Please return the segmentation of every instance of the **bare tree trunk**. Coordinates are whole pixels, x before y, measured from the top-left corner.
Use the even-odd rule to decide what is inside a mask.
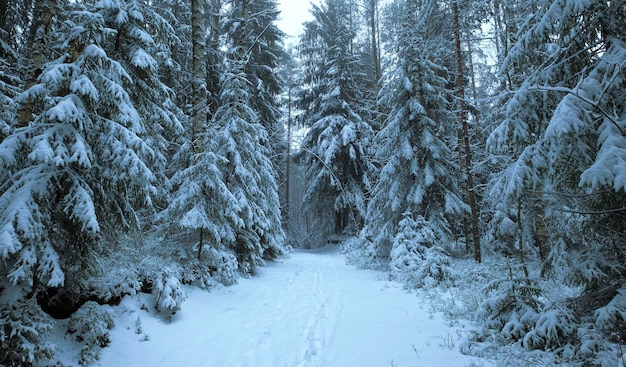
[[[292,114],[291,101],[292,95],[292,88],[291,83],[288,86],[288,108],[287,131],[287,138],[286,161],[285,199],[285,204],[286,208],[285,213],[285,222],[289,225],[290,216],[291,212],[290,197],[290,174],[291,160],[290,156],[291,152],[291,136]]]
[[[470,223],[471,227],[474,246],[474,259],[478,262],[482,261],[478,223],[478,213],[474,188],[474,183],[472,171],[472,162],[470,145],[469,140],[469,128],[467,120],[467,106],[465,101],[464,84],[464,79],[463,62],[461,48],[461,42],[458,4],[456,0],[453,4],[454,20],[454,30],[456,42],[457,66],[458,70],[457,81],[457,98],[459,99],[461,112],[460,117],[462,128],[465,156],[466,181],[468,197],[471,213]]]
[[[205,34],[206,32],[204,0],[191,0],[192,24],[192,117],[192,145],[195,153],[199,153],[204,149],[204,145],[202,141],[202,134],[204,131],[207,119],[207,98],[206,77],[207,73],[206,64],[206,43]],[[197,253],[198,261],[201,257],[204,237],[203,228],[199,228],[199,241]]]
[[[219,84],[220,72],[219,67],[221,59],[220,41],[221,33],[221,20],[222,0],[211,0],[209,4],[209,10],[206,18],[209,23],[207,29],[209,36],[207,40],[207,84],[207,119],[210,120],[215,112],[219,103]]]
[[[378,33],[377,28],[377,18],[378,0],[370,0],[368,5],[369,9],[369,25],[371,34],[372,54],[373,61],[374,65],[374,77],[377,84],[380,80],[382,71],[381,72],[381,67],[379,51],[379,41],[377,37]]]
[[[46,61],[45,56],[45,50],[46,46],[49,42],[49,36],[52,30],[54,20],[58,11],[56,0],[40,0],[35,3],[35,19],[32,24],[31,30],[32,38],[32,42],[30,62],[27,81],[25,87],[27,89],[36,84],[38,77],[43,71],[43,67]],[[32,121],[33,115],[34,101],[28,99],[19,105],[18,114],[18,126],[26,126]]]
[[[192,79],[192,142],[195,154],[201,152],[203,148],[202,137],[207,119],[207,93],[206,78],[207,74],[206,61],[206,40],[205,7],[204,0],[191,0],[192,22],[192,70],[193,74]]]

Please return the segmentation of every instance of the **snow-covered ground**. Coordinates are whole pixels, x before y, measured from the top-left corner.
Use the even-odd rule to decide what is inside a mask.
[[[141,305],[151,304],[147,294],[125,298],[120,306],[114,308],[116,326],[111,332],[111,345],[103,350],[97,365],[105,367],[162,366],[180,367],[223,366],[278,367],[331,366],[443,366],[448,367],[483,366],[479,360],[460,354],[456,346],[464,331],[463,326],[450,327],[440,315],[430,313],[425,301],[403,289],[398,283],[386,280],[384,273],[357,269],[345,264],[344,258],[335,247],[312,251],[298,250],[278,262],[259,269],[259,276],[240,280],[237,285],[208,292],[191,288],[182,309],[171,321],[160,319]]]

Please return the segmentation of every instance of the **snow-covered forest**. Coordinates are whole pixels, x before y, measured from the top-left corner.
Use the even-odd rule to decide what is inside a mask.
[[[459,347],[462,353],[485,358],[504,352],[514,356],[505,365],[625,366],[626,358],[626,0],[324,0],[310,7],[311,16],[294,47],[286,47],[286,36],[277,25],[280,15],[276,0],[5,0],[0,5],[0,366],[60,366],[55,338],[60,319],[81,348],[74,363],[91,366],[108,343],[115,320],[106,309],[129,297],[151,294],[149,308],[165,318],[184,311],[189,286],[209,291],[255,275],[265,263],[284,257],[293,248],[313,248],[339,242],[348,261],[357,267],[380,270],[414,292],[455,291],[460,297],[441,310],[451,319],[468,319],[476,326]],[[307,132],[302,144],[295,144],[291,134],[296,128]]]

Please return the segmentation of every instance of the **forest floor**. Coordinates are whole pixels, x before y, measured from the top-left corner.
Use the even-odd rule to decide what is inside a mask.
[[[346,265],[344,257],[336,246],[315,250],[296,250],[285,258],[259,269],[259,275],[248,279],[241,279],[237,285],[206,291],[190,287],[181,311],[167,321],[144,306],[153,303],[148,293],[125,298],[120,305],[112,308],[116,325],[111,332],[111,344],[103,350],[97,366],[108,367],[170,366],[174,367],[227,366],[273,367],[336,366],[443,366],[447,367],[492,366],[492,362],[462,355],[457,346],[472,326],[469,322],[450,322],[429,307],[428,300],[406,290],[399,284],[389,280],[384,273],[368,270],[357,270],[354,266]]]

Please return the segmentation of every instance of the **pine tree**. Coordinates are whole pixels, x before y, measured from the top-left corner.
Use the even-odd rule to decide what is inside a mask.
[[[275,0],[230,0],[231,8],[229,19],[225,22],[230,48],[240,48],[245,54],[246,65],[244,69],[249,85],[250,107],[257,113],[260,123],[268,133],[268,147],[270,151],[269,155],[276,168],[283,164],[283,153],[286,147],[280,102],[278,96],[282,89],[281,82],[277,73],[277,69],[280,61],[286,54],[282,43],[285,35],[276,25],[280,13]],[[282,177],[276,179],[282,182]]]
[[[17,114],[17,105],[13,99],[18,92],[21,82],[17,68],[15,66],[20,57],[18,53],[14,51],[10,44],[5,39],[6,33],[0,29],[0,104],[2,107],[0,110],[0,141],[10,134],[16,124]],[[4,178],[2,173],[0,173],[0,179]]]
[[[120,63],[131,78],[132,82],[126,89],[132,102],[138,113],[144,120],[145,131],[143,137],[154,153],[149,162],[150,169],[157,175],[159,184],[155,186],[160,190],[158,194],[160,201],[164,201],[167,191],[165,171],[168,164],[168,153],[172,138],[181,134],[183,127],[178,118],[182,113],[175,103],[174,91],[161,80],[159,73],[163,65],[172,64],[172,53],[169,44],[179,44],[180,40],[170,22],[163,17],[155,7],[138,0],[127,0],[125,1],[101,1],[95,4],[95,9],[105,20],[105,25],[116,31],[114,43],[110,42],[106,50],[111,57]]]

